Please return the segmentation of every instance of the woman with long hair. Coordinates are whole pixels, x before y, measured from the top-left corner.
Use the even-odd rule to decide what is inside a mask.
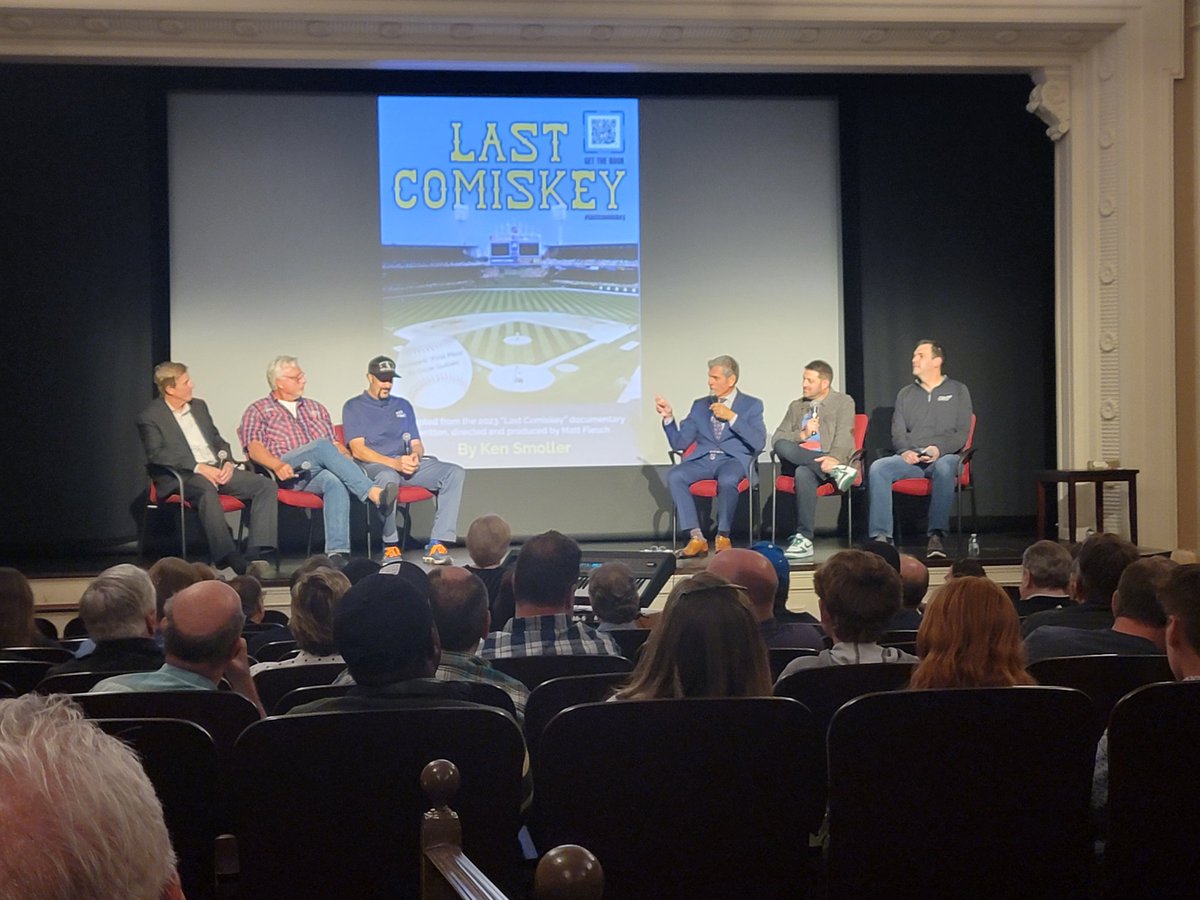
[[[676,698],[706,698],[771,696],[772,688],[767,653],[745,589],[714,575],[701,573],[676,585],[666,602],[661,620],[649,639],[627,686],[617,692],[614,699],[633,700]]]
[[[917,635],[917,650],[921,660],[911,676],[910,687],[916,689],[1010,686],[1036,684],[1035,680],[1025,671],[1025,658],[1018,619],[1011,600],[997,584],[984,577],[966,576],[947,582],[929,602]]]
[[[22,573],[12,568],[0,567],[0,648],[49,645],[37,630],[35,623],[33,592],[28,581]]]

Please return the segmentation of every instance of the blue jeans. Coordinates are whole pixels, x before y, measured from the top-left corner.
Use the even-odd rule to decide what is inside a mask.
[[[376,463],[364,463],[364,469],[377,486],[384,487],[391,482],[401,487],[422,487],[436,494],[436,512],[431,531],[430,542],[453,543],[456,539],[456,529],[465,475],[464,469],[460,466],[430,458],[422,458],[419,469],[410,476],[405,476],[390,467]],[[396,521],[397,512],[394,506],[385,512],[381,539],[386,543],[395,543],[400,539]]]
[[[324,503],[325,554],[350,553],[349,498],[350,492],[365,503],[373,483],[356,463],[342,454],[329,439],[320,439],[300,446],[283,455],[281,459],[293,467],[301,477],[296,487],[322,496]],[[309,469],[302,471],[302,465],[309,462]]]
[[[959,454],[945,454],[932,463],[920,464],[908,464],[897,454],[873,462],[867,472],[869,511],[869,537],[892,536],[893,516],[893,499],[892,484],[899,480],[911,478],[929,478],[932,482],[928,519],[928,532],[948,532],[949,518],[959,463]]]

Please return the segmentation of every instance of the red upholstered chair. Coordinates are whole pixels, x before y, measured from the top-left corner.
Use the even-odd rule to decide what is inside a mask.
[[[716,479],[702,479],[690,484],[689,491],[695,497],[712,500],[717,497],[718,483]],[[754,539],[755,506],[758,492],[758,482],[754,483],[749,505],[748,526],[752,542]],[[682,453],[673,449],[668,451],[671,464],[676,465],[689,458],[694,451],[696,445],[694,441]],[[672,547],[675,548],[678,536],[677,511],[672,509]],[[752,488],[748,475],[739,481],[737,488],[739,494],[745,493]],[[753,462],[757,466],[757,456]]]
[[[847,533],[848,543],[853,543],[852,512],[853,506],[849,499],[854,488],[862,486],[863,480],[863,447],[869,419],[866,414],[856,414],[852,426],[854,449],[846,464],[858,467],[858,476],[845,494],[847,515]],[[771,534],[773,542],[777,542],[776,522],[778,497],[779,493],[795,494],[795,480],[793,476],[777,474],[777,455],[772,451],[770,455],[773,475],[772,516]],[[817,497],[828,497],[842,494],[832,482],[823,482],[817,486]]]
[[[976,531],[977,514],[975,493],[971,463],[977,448],[973,444],[973,438],[976,426],[977,417],[972,415],[970,430],[964,447],[960,454],[958,477],[955,484],[955,489],[957,504],[957,529],[960,540],[962,533],[962,495],[964,491],[970,493],[971,501],[972,531]],[[932,489],[932,482],[928,477],[900,479],[892,484],[893,493],[916,497],[929,497]],[[898,529],[892,533],[899,534]]]
[[[435,493],[425,488],[416,486],[408,486],[401,484],[398,488],[396,504],[397,510],[403,520],[399,530],[399,545],[403,550],[411,529],[411,516],[409,508],[409,504],[434,499]],[[366,504],[367,526],[367,549],[370,556],[372,504]],[[345,446],[344,428],[343,424],[338,424],[334,426],[337,441]]]
[[[148,465],[149,484],[147,501],[143,511],[139,540],[139,553],[144,556],[147,520],[150,511],[174,506],[179,509],[180,557],[186,557],[187,546],[186,523],[186,511],[193,508],[192,504],[183,498],[183,482],[181,472],[171,467]],[[246,523],[246,505],[241,499],[227,495],[220,495],[221,509],[226,513],[241,512],[236,543],[240,546]],[[153,476],[155,471],[168,472],[175,478],[178,485],[177,489],[165,497],[160,497]]]

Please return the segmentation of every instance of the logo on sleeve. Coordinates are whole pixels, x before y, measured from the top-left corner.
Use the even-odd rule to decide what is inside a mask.
[[[936,398],[938,402],[944,402],[948,401],[952,399],[954,395],[950,394],[948,395],[943,395]]]
[[[395,417],[399,419],[402,418],[406,418],[406,412],[402,409],[397,409],[395,412]]]

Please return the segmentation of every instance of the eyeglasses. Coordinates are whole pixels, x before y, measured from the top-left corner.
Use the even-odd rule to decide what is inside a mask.
[[[304,372],[300,372],[294,375],[279,375],[278,378],[286,380],[304,380],[306,376]]]

